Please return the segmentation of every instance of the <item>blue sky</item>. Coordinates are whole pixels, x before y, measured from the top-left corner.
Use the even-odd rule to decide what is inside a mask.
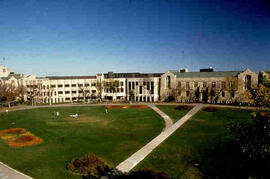
[[[187,68],[191,71],[197,71],[201,68],[213,67],[217,70],[241,70],[249,68],[255,71],[270,69],[270,5],[266,0],[258,1],[241,0],[235,1],[177,0],[58,0],[0,0],[0,63],[10,67],[17,72],[42,76],[51,75],[88,75],[100,72],[164,72],[171,69]],[[1,60],[5,56],[5,61]]]

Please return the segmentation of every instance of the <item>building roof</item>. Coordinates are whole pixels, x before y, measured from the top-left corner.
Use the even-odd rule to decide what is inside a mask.
[[[0,77],[0,79],[4,80],[8,80],[13,77],[17,79],[20,79],[25,75],[21,74],[10,74],[6,77]]]
[[[171,71],[172,73],[176,75],[177,78],[202,78],[219,77],[232,77],[236,76],[243,71],[225,71],[203,72],[181,72]]]
[[[49,78],[51,80],[58,80],[63,79],[61,80],[68,79],[96,79],[96,76],[48,76],[45,78]]]
[[[108,72],[110,73],[105,73],[104,76],[106,78],[140,78],[155,77],[161,77],[161,75],[165,74],[163,73],[141,73],[137,72],[131,73],[118,73]]]

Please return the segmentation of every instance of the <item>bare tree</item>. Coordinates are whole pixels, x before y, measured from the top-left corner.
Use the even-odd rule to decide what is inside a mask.
[[[2,81],[0,84],[0,101],[6,102],[10,108],[10,103],[13,101],[17,100],[18,96],[19,96],[18,87],[17,88],[14,84],[10,83],[7,83]]]
[[[25,95],[27,91],[26,87],[22,84],[19,84],[18,87],[18,97],[19,97],[21,102],[23,103],[24,101]]]
[[[27,90],[27,97],[30,99],[32,106],[38,102],[38,98],[41,94],[41,84],[30,84],[32,85],[28,85]]]
[[[102,96],[105,84],[104,85],[104,81],[98,80],[97,79],[97,83],[93,83],[92,86],[96,86],[97,91],[99,98],[100,101],[102,101]]]
[[[81,93],[82,96],[83,98],[84,103],[85,101],[86,103],[86,98],[89,97],[91,97],[90,88],[83,85],[79,86],[79,97]]]

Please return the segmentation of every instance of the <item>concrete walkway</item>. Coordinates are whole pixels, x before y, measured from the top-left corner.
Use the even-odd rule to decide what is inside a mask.
[[[0,179],[34,179],[30,177],[6,165],[1,162],[0,163]]]
[[[150,142],[147,144],[142,148],[127,159],[121,163],[116,167],[117,169],[123,172],[128,172],[132,169],[141,161],[148,155],[159,145],[165,140],[172,134],[180,127],[189,119],[201,109],[204,105],[202,104],[198,104],[184,116],[174,124],[170,127],[165,130]]]
[[[173,122],[171,118],[158,108],[152,104],[148,104],[147,106],[151,108],[156,112],[164,119],[165,123],[165,130],[174,124],[173,123]]]

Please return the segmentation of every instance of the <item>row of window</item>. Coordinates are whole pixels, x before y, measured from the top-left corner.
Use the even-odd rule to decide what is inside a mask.
[[[119,93],[121,92],[122,94],[124,91],[124,89],[122,88],[116,88],[116,91],[114,92]],[[113,93],[113,89],[107,88],[109,89],[105,89],[105,92],[108,93]]]
[[[149,94],[154,94],[154,83],[153,81],[149,82],[150,81],[146,81],[141,84],[143,85],[140,85],[140,87],[139,84],[139,82],[129,82],[128,85],[129,90],[134,90],[136,89],[136,85],[137,86],[139,86],[139,89],[139,94],[142,94],[144,88],[145,89],[147,90],[151,93]]]
[[[105,86],[111,86],[112,84],[112,82],[107,82],[106,81]],[[119,84],[119,86],[124,86],[124,82],[122,80]]]
[[[185,83],[185,87],[188,89],[192,86],[190,85],[192,82],[185,82]],[[193,88],[199,87],[199,82],[193,82],[193,87],[195,87]],[[217,86],[217,82],[212,82],[212,88],[216,88]],[[181,83],[184,83],[184,82],[178,82],[178,87],[182,87],[183,84]],[[223,88],[225,88],[225,82],[221,82],[222,89]],[[203,86],[202,84],[203,87],[207,87],[207,82],[203,82]]]

